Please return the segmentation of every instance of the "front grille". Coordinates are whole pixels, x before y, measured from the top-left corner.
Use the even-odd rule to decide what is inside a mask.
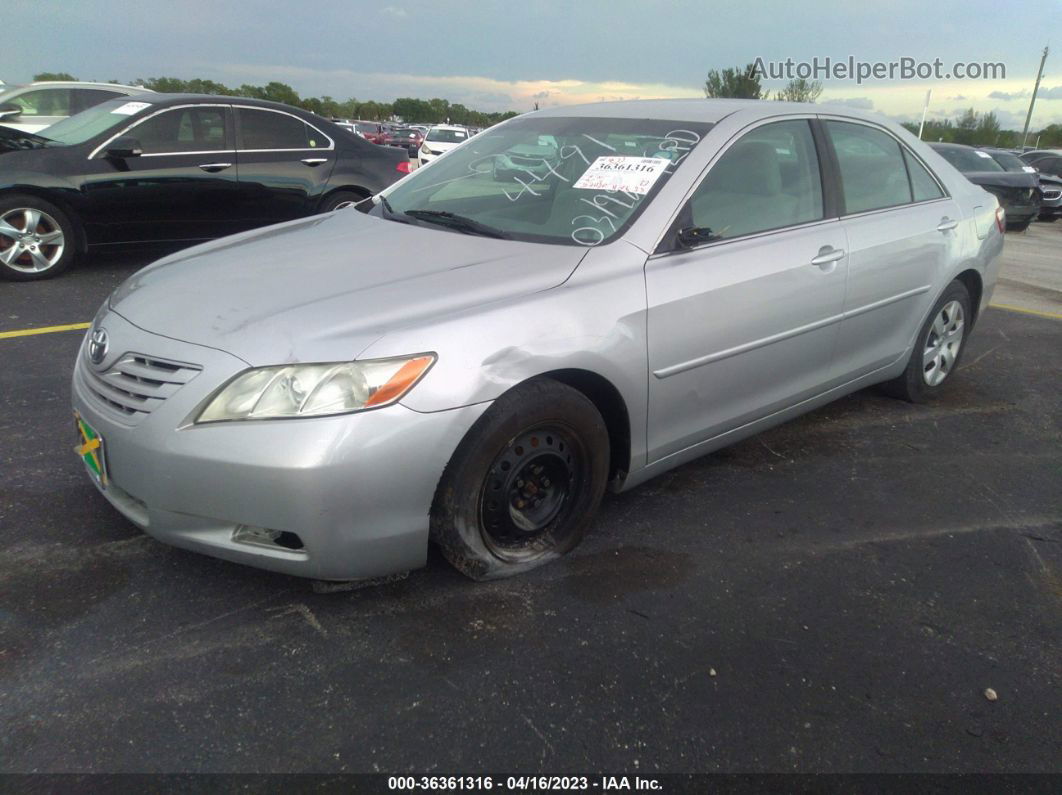
[[[97,371],[88,366],[84,366],[85,384],[96,399],[109,409],[133,421],[149,414],[182,386],[192,380],[202,369],[199,365],[164,360],[137,353],[126,353],[104,371]]]

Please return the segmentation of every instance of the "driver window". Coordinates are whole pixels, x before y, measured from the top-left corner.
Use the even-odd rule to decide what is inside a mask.
[[[712,239],[728,239],[819,220],[824,217],[821,178],[813,137],[807,119],[769,123],[751,131],[730,147],[712,167],[690,200],[687,209],[692,226],[710,230]]]

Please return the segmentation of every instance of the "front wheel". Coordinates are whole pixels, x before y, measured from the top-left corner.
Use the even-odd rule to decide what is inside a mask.
[[[950,283],[936,303],[920,332],[904,373],[883,385],[884,390],[895,397],[916,403],[924,402],[936,394],[958,366],[970,328],[972,318],[971,303],[968,290],[962,282],[956,280]]]
[[[592,402],[576,390],[547,378],[531,380],[503,395],[473,426],[448,464],[438,487],[431,514],[431,536],[451,564],[472,579],[484,580],[515,575],[566,554],[580,542],[604,494],[609,468],[609,438],[604,421]]]
[[[73,224],[64,212],[54,205],[36,196],[15,194],[0,198],[0,275],[11,280],[39,280],[56,276],[68,267],[74,259],[76,246]]]

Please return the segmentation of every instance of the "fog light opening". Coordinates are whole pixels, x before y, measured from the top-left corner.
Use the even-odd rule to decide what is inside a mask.
[[[252,526],[240,525],[235,530],[233,534],[233,541],[238,543],[259,545],[274,548],[281,548],[293,551],[300,551],[304,549],[304,545],[300,538],[297,534],[287,531],[281,531]]]

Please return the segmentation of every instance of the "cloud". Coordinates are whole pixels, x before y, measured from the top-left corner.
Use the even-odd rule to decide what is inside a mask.
[[[874,103],[870,98],[864,97],[855,97],[851,98],[831,98],[823,99],[823,104],[832,104],[841,105],[858,109],[871,110],[874,108]]]
[[[392,17],[398,19],[404,19],[409,16],[408,12],[403,8],[389,5],[381,9],[380,12],[382,15]]]
[[[1041,87],[1038,93],[1038,99],[1062,99],[1062,85],[1047,88]]]
[[[966,95],[956,95],[954,96],[947,97],[944,99],[951,101],[965,101],[969,99]]]
[[[988,94],[989,98],[1007,101],[1029,98],[1030,93],[1026,90],[1016,91],[1018,92],[993,91]]]
[[[593,82],[573,79],[504,81],[480,76],[458,75],[446,76],[352,71],[348,69],[318,69],[300,66],[253,64],[216,64],[209,70],[211,79],[238,84],[242,82],[257,84],[275,80],[291,84],[301,95],[312,96],[326,94],[338,98],[354,96],[362,100],[370,99],[388,101],[401,96],[442,97],[480,111],[530,110],[535,104],[547,96],[551,106],[635,98],[704,98],[701,88],[658,84],[641,84],[612,81]],[[204,63],[201,73],[208,71]]]

